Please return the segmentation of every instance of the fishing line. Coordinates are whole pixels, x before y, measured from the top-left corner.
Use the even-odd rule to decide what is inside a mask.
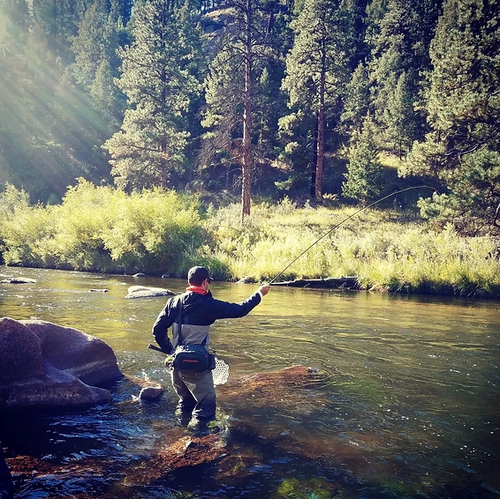
[[[431,189],[437,192],[437,189],[429,186],[421,185],[423,186],[415,186],[402,189],[391,193],[381,198],[358,210],[353,213],[334,226],[334,227],[321,236],[308,247],[293,260],[281,271],[268,283],[271,284],[276,281],[279,277],[301,257],[306,253],[314,246],[323,239],[330,234],[344,223],[352,218],[358,214],[383,201],[393,196],[410,190],[426,188]]]

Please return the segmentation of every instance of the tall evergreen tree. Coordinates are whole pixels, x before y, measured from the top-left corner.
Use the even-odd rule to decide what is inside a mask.
[[[398,129],[395,125],[404,120],[407,124],[415,120],[413,106],[405,107],[400,104],[394,104],[396,89],[402,75],[411,70],[413,79],[414,88],[417,88],[417,82],[414,75],[418,73],[419,67],[413,67],[411,30],[416,21],[415,11],[412,5],[413,0],[389,0],[387,12],[380,21],[378,34],[374,38],[373,58],[371,68],[373,82],[375,119],[379,125],[380,136],[384,139],[380,145],[401,155],[398,145],[403,144],[408,148],[415,137],[409,129]],[[393,112],[403,111],[403,109],[410,114],[403,118],[399,116],[393,116]],[[403,81],[407,81],[408,77],[404,76]]]
[[[425,140],[415,144],[408,164],[401,174],[430,175],[442,182],[449,192],[439,196],[435,194],[433,201],[424,204],[425,212],[445,222],[452,222],[463,231],[474,232],[486,229],[500,233],[500,18],[500,4],[498,0],[447,0],[430,51],[434,69],[428,76],[427,108],[430,130]]]
[[[224,27],[217,32],[216,50],[212,60],[209,74],[205,82],[207,107],[204,115],[203,124],[209,130],[205,136],[205,160],[217,152],[230,158],[230,162],[237,161],[241,166],[241,194],[242,218],[250,214],[252,171],[254,163],[255,121],[254,116],[258,102],[258,82],[270,82],[265,75],[265,56],[269,49],[275,12],[272,7],[278,1],[248,0],[230,0],[224,4],[225,9],[219,13],[220,22]]]
[[[408,152],[413,141],[422,138],[424,133],[425,117],[419,110],[421,98],[422,73],[430,68],[428,47],[437,22],[438,11],[441,0],[376,0],[370,6],[371,17],[370,40],[372,47],[371,73],[374,117],[379,128],[380,146],[401,156]]]
[[[190,104],[190,96],[198,93],[200,89],[199,83],[189,70],[191,49],[185,46],[186,39],[180,36],[180,28],[174,3],[162,0],[152,0],[136,11],[133,20],[133,43],[121,51],[122,74],[117,83],[119,87],[128,97],[128,105],[121,129],[104,144],[111,155],[112,173],[118,186],[128,190],[158,185],[164,188],[171,186],[171,180],[182,171],[184,164],[184,152],[189,134],[186,128],[185,116]]]
[[[120,59],[116,54],[121,42],[123,43],[123,31],[122,18],[112,10],[107,0],[97,0],[85,12],[79,25],[78,34],[72,41],[72,49],[75,55],[75,61],[71,68],[76,81],[89,91],[104,118],[109,124],[110,133],[115,131],[122,116],[125,103],[123,94],[112,81],[119,76]]]
[[[368,115],[365,119],[361,130],[354,133],[352,137],[348,153],[348,161],[347,172],[345,175],[346,180],[343,184],[342,189],[343,195],[354,199],[364,203],[379,196],[383,189],[383,175],[382,166],[378,158],[379,150],[375,141],[375,129],[372,118]]]
[[[70,41],[77,33],[78,29],[78,25],[84,13],[93,0],[32,0],[32,7],[33,14],[36,25],[47,44],[54,54],[61,58],[65,64],[72,62],[72,53],[70,49]]]
[[[367,70],[363,63],[360,63],[352,74],[350,82],[347,84],[344,96],[343,112],[341,116],[341,121],[342,127],[348,135],[356,131],[360,131],[367,115],[370,110],[370,84]]]
[[[314,194],[315,199],[321,199],[323,192],[323,174],[325,155],[326,120],[336,111],[339,98],[347,78],[346,69],[347,51],[346,44],[345,17],[338,0],[305,0],[304,5],[297,19],[292,22],[295,38],[293,46],[287,57],[287,74],[283,82],[283,88],[289,92],[290,107],[302,109],[305,116],[313,114],[316,121],[316,144],[314,154],[316,159],[314,166],[315,171]]]

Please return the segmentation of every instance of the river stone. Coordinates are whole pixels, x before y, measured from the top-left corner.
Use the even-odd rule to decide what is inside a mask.
[[[0,499],[9,499],[13,498],[15,490],[10,471],[7,465],[4,460],[3,449],[0,441]]]
[[[142,298],[146,298],[164,296],[170,296],[175,294],[173,292],[165,288],[156,287],[134,286],[130,286],[128,289],[128,294],[124,297],[128,299]]]
[[[0,411],[16,408],[41,407],[70,407],[92,405],[110,401],[112,396],[108,390],[95,386],[122,377],[113,351],[104,341],[74,329],[60,326],[49,322],[33,320],[18,321],[5,317],[0,319]]]
[[[11,277],[1,281],[2,283],[17,284],[25,284],[34,283],[38,282],[34,279],[21,277]]]
[[[139,399],[143,401],[156,401],[165,391],[165,387],[158,385],[156,386],[149,386],[142,388],[139,394]]]

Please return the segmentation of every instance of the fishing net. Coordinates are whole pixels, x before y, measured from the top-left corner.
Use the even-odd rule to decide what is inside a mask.
[[[215,360],[215,369],[212,370],[214,385],[223,385],[228,381],[229,377],[229,365],[223,360],[216,357]]]

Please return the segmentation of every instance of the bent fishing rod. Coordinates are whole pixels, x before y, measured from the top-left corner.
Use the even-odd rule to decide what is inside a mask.
[[[338,228],[346,222],[358,214],[366,210],[391,197],[404,192],[416,189],[422,189],[424,188],[433,190],[437,193],[437,189],[425,185],[420,186],[415,186],[402,189],[391,193],[375,201],[364,207],[359,209],[350,215],[345,218],[324,234],[322,235],[302,252],[294,259],[281,271],[268,283],[269,285],[273,283],[290,267],[301,257],[306,253],[319,242]]]

